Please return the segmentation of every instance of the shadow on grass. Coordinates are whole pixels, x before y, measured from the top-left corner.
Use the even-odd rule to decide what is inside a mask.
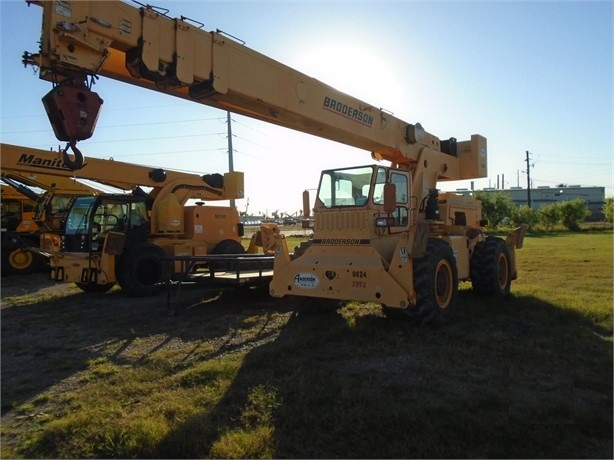
[[[119,291],[100,294],[76,293],[53,299],[3,308],[0,312],[1,325],[2,415],[35,397],[39,397],[55,385],[65,381],[86,368],[91,361],[105,356],[116,364],[127,362],[125,357],[134,348],[140,347],[140,351],[131,353],[130,362],[145,361],[173,340],[179,339],[183,342],[213,340],[228,334],[228,331],[240,326],[250,307],[249,302],[240,307],[235,303],[227,306],[222,291],[188,288],[182,291],[179,311],[168,311],[165,293],[145,298],[131,298]],[[233,344],[229,343],[221,348],[226,352],[232,351]],[[148,338],[151,344],[143,348],[142,341]]]
[[[460,307],[454,322],[440,329],[421,328],[386,319],[377,309],[347,305],[339,313],[293,315],[276,340],[249,350],[233,383],[213,410],[203,411],[177,426],[159,447],[159,456],[171,458],[236,457],[317,458],[612,458],[612,352],[611,331],[598,330],[584,318],[532,297],[518,297],[498,302],[473,296],[469,290],[460,294]]]
[[[338,311],[325,314],[292,314],[280,328],[267,329],[267,322],[275,312],[289,312],[287,304],[257,294],[195,290],[182,293],[181,308],[177,316],[167,316],[165,296],[133,300],[116,291],[99,297],[82,294],[2,310],[2,413],[40,395],[86,368],[91,360],[104,357],[121,364],[132,349],[150,337],[156,339],[131,359],[146,360],[174,340],[190,343],[179,362],[219,361],[228,356],[241,356],[239,371],[213,408],[207,408],[175,425],[158,445],[113,452],[116,456],[176,458],[226,457],[347,458],[612,458],[612,331],[600,329],[584,317],[529,296],[517,296],[501,302],[477,297],[467,290],[460,291],[458,313],[449,325],[435,329],[389,320],[376,305],[348,304]],[[43,438],[50,445],[29,445],[28,456],[45,457],[57,447],[51,433]],[[243,340],[237,333],[252,316],[263,325],[258,332]],[[215,350],[195,356],[192,352],[198,342],[217,343]]]

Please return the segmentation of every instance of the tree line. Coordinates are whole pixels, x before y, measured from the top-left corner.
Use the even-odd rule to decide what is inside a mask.
[[[473,196],[482,202],[482,215],[488,222],[489,227],[493,228],[525,225],[529,231],[539,227],[548,230],[552,230],[561,225],[571,231],[580,231],[580,225],[591,213],[586,202],[580,198],[568,201],[549,204],[536,209],[531,208],[527,205],[517,206],[509,195],[503,193],[476,191]],[[612,223],[614,216],[614,198],[609,197],[605,200],[603,208],[604,221]]]

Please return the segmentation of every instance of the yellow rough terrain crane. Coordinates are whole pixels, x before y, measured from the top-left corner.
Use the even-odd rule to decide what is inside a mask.
[[[509,293],[511,282],[516,276],[515,250],[523,245],[520,228],[505,240],[485,236],[481,229],[481,205],[474,199],[438,192],[437,181],[485,177],[487,172],[487,140],[479,134],[460,142],[453,138],[444,140],[424,130],[420,123],[408,123],[375,106],[359,100],[246,47],[222,33],[206,31],[188,17],[171,18],[162,10],[148,5],[137,7],[118,1],[43,2],[43,32],[39,53],[24,53],[23,62],[38,67],[40,78],[53,82],[54,88],[42,99],[57,138],[66,142],[65,163],[78,170],[84,160],[75,143],[91,137],[102,101],[90,88],[94,77],[103,76],[244,115],[370,151],[373,159],[390,163],[323,171],[314,206],[314,236],[311,245],[289,254],[281,234],[277,234],[275,269],[270,288],[272,296],[369,301],[428,320],[439,321],[449,317],[455,306],[459,280],[471,280],[474,290],[499,297]],[[75,154],[72,160],[68,153],[69,145]]]
[[[77,196],[91,196],[101,191],[68,178],[40,174],[23,174],[2,171],[1,177],[5,184],[2,188],[2,236],[0,245],[2,254],[2,275],[36,272],[45,266],[46,258],[38,253],[27,248],[51,249],[57,246],[58,236],[62,231],[66,213],[73,199]]]
[[[105,292],[117,283],[130,295],[139,296],[153,293],[157,284],[165,280],[166,265],[163,258],[175,256],[194,256],[210,254],[241,254],[245,252],[240,240],[244,230],[235,207],[205,205],[202,201],[186,206],[189,199],[214,201],[243,198],[243,172],[203,175],[167,170],[111,160],[88,158],[76,173],[65,166],[60,152],[51,152],[1,143],[3,174],[21,177],[37,174],[67,178],[76,177],[90,180],[131,192],[77,197],[72,203],[68,212],[59,250],[50,253],[51,278],[58,281],[73,282],[86,292]],[[148,193],[142,187],[152,188]]]

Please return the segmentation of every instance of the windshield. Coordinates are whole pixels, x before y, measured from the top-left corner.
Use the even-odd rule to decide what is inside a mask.
[[[80,197],[75,200],[71,209],[67,217],[65,232],[67,235],[74,234],[84,234],[88,233],[89,227],[88,222],[92,207],[97,197],[92,196],[90,197]]]
[[[367,202],[369,195],[369,191],[374,169],[370,166],[365,167],[351,168],[323,171],[317,197],[324,207],[328,208],[342,206],[364,206]]]
[[[123,232],[139,227],[147,225],[149,221],[145,202],[141,200],[128,200],[124,198],[105,197],[99,198],[92,196],[76,198],[67,217],[65,232],[68,235],[79,235],[88,234],[91,228],[92,234],[103,234],[110,231]]]

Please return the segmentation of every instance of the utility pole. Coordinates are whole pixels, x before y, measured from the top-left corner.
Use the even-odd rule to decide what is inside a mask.
[[[227,111],[228,139],[228,148],[229,168],[229,172],[234,172],[233,157],[232,133],[231,120],[231,115],[229,111]],[[230,207],[235,207],[235,200],[231,198],[230,203]]]
[[[517,170],[517,187],[520,187],[520,170]]]
[[[531,168],[530,159],[530,153],[527,149],[526,154],[527,172],[527,197],[528,207],[531,208],[531,190],[530,171],[530,166]]]

